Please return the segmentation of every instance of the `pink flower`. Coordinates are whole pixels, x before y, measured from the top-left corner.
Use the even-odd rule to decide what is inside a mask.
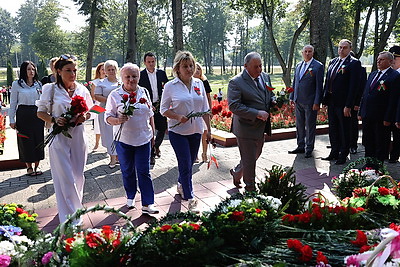
[[[11,257],[7,255],[0,255],[0,267],[5,267],[10,265],[11,261]]]
[[[53,254],[53,252],[48,252],[42,257],[41,261],[43,265],[45,265],[49,264]]]

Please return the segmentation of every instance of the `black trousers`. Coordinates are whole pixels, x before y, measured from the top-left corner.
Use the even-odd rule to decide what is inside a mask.
[[[358,145],[357,144],[359,135],[359,131],[358,126],[359,128],[358,117],[357,118],[358,112],[359,111],[353,110],[351,112],[351,120],[350,139],[350,148],[352,148],[357,149]]]
[[[384,126],[382,120],[376,121],[378,120],[372,120],[364,117],[363,122],[363,139],[365,150],[365,157],[374,157],[379,160],[383,161],[387,158],[388,148],[388,137],[390,134],[388,126]]]
[[[157,111],[154,115],[154,118],[155,128],[157,132],[156,134],[155,143],[154,147],[152,147],[151,152],[151,156],[154,157],[155,155],[155,148],[159,148],[162,143],[163,140],[165,135],[165,131],[167,130],[167,118],[163,116],[158,112]]]
[[[332,105],[329,105],[328,108],[329,130],[329,135],[331,146],[331,156],[337,156],[341,159],[345,159],[348,156],[350,147],[350,137],[351,121],[351,117],[345,117],[343,113],[344,107],[340,107]]]

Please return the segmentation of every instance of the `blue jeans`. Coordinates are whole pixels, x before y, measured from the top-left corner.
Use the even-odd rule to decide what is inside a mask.
[[[150,174],[150,157],[151,143],[149,142],[143,145],[139,146],[132,146],[121,142],[116,142],[116,150],[120,164],[120,168],[122,173],[123,182],[126,193],[128,199],[134,199],[137,191],[137,181],[138,181],[141,194],[142,203],[143,207],[154,203],[154,192],[152,180]]]
[[[184,199],[189,199],[194,198],[192,182],[192,168],[193,164],[196,159],[200,144],[201,138],[201,134],[198,133],[190,135],[182,135],[169,131],[169,139],[172,146],[175,152],[178,163],[178,167],[179,173],[178,181],[182,186],[184,195]]]

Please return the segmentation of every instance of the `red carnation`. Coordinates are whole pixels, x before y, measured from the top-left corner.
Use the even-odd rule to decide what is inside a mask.
[[[104,225],[102,228],[102,232],[106,238],[106,239],[110,239],[111,234],[112,236],[113,231],[112,231],[110,226],[108,225]]]
[[[228,111],[226,117],[229,118],[232,116],[232,112],[230,111]]]
[[[304,213],[299,215],[298,218],[299,222],[305,223],[306,224],[310,223],[311,219],[311,215],[308,211]]]
[[[262,211],[262,209],[258,209],[257,207],[256,212],[257,213],[261,213]]]
[[[223,111],[222,114],[223,117],[226,117],[227,115],[227,111]]]
[[[289,94],[295,91],[294,90],[292,87],[291,87],[286,87],[286,92]]]
[[[383,196],[388,195],[390,194],[389,189],[384,187],[380,187],[378,190],[379,193],[381,193],[379,194]]]
[[[130,98],[129,101],[130,104],[132,104],[136,103],[136,98]]]
[[[215,106],[211,108],[213,109],[211,111],[213,115],[215,115],[219,113],[218,108],[219,107]]]
[[[217,105],[218,112],[221,112],[223,108],[222,105]]]
[[[194,228],[192,229],[196,231],[200,229],[200,225],[192,223],[190,223],[190,227],[191,226]]]
[[[127,94],[124,94],[122,97],[122,98],[124,102],[128,101],[129,97]]]
[[[161,231],[165,232],[173,228],[172,227],[171,225],[164,225],[161,227]]]
[[[361,247],[359,251],[359,253],[362,253],[370,250],[371,248],[371,246],[367,245],[365,245]]]
[[[85,112],[88,111],[88,106],[87,108],[86,102],[84,98],[78,95],[77,95],[73,97],[71,101],[71,111],[73,111],[75,115],[76,114],[80,114]]]
[[[232,211],[231,218],[232,220],[239,221],[243,221],[245,220],[245,216],[243,211],[234,211],[233,213]]]
[[[303,246],[303,245],[300,240],[294,239],[288,239],[287,241],[287,245],[289,249],[292,249],[298,252],[300,252]]]
[[[23,209],[18,207],[17,209],[16,207],[16,212],[20,214],[25,212],[24,211]]]
[[[139,103],[143,104],[147,102],[147,99],[145,98],[140,98],[139,101]]]
[[[317,250],[317,255],[316,260],[317,264],[321,263],[322,261],[324,264],[328,264],[328,260],[326,256],[325,255],[324,256],[322,252],[318,251]]]
[[[215,93],[213,97],[214,99],[215,101],[218,97],[217,93],[216,95]]]
[[[132,98],[136,97],[136,93],[135,92],[131,92],[129,96],[131,98]]]
[[[300,253],[303,254],[299,257],[299,261],[300,260],[304,262],[307,262],[311,260],[312,258],[312,250],[310,246],[309,245],[305,245],[301,248]]]
[[[86,237],[86,241],[87,245],[91,248],[96,248],[103,243],[100,235],[96,233],[89,233]]]
[[[359,230],[357,230],[357,236],[356,240],[352,241],[349,241],[354,245],[360,247],[365,246],[363,245],[367,245],[367,237],[365,233]]]

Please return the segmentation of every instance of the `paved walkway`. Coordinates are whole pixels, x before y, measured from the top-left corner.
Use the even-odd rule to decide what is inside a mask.
[[[315,150],[312,158],[306,159],[303,154],[299,155],[291,155],[286,151],[296,149],[296,140],[292,139],[280,141],[266,142],[261,156],[257,163],[257,176],[262,179],[265,175],[265,169],[269,169],[274,165],[293,166],[296,171],[297,181],[307,186],[307,193],[311,194],[316,190],[322,189],[326,183],[329,187],[331,177],[339,174],[345,165],[338,166],[331,162],[324,161],[319,158],[329,155],[329,150],[326,146],[329,142],[328,135],[320,135],[316,137]],[[47,158],[40,165],[44,174],[36,177],[25,176],[27,170],[23,169],[0,172],[0,202],[5,203],[14,202],[22,204],[28,209],[35,211],[39,214],[38,220],[41,228],[48,232],[53,230],[59,223],[57,213],[56,202],[53,185],[49,168],[49,162]],[[141,214],[140,193],[136,197],[136,205],[137,209],[129,210],[124,206],[126,201],[119,167],[111,169],[107,165],[109,161],[105,148],[89,153],[87,165],[85,169],[84,206],[88,207],[98,204],[106,204],[120,209],[131,216],[135,225],[144,227],[146,222],[153,217]],[[220,166],[218,169],[212,164],[209,170],[204,162],[195,164],[193,173],[194,192],[200,203],[202,210],[210,209],[222,199],[238,191],[233,185],[228,170],[235,165],[239,159],[238,147],[218,147],[213,150]],[[155,165],[151,171],[156,192],[155,201],[161,212],[154,217],[159,218],[167,213],[187,210],[187,201],[182,201],[176,191],[176,185],[178,173],[175,155],[167,136],[161,147],[161,158],[157,159]],[[119,225],[124,223],[114,215],[104,215],[101,211],[84,216],[84,227],[98,227],[106,224]],[[89,139],[89,147],[94,148],[94,136],[91,124],[85,125]],[[399,177],[400,171],[400,164],[388,164],[389,171],[394,177]],[[351,156],[351,161],[365,154],[363,148],[359,144],[359,153]],[[7,137],[12,137],[13,130],[7,129]],[[17,151],[14,143],[13,151]]]

